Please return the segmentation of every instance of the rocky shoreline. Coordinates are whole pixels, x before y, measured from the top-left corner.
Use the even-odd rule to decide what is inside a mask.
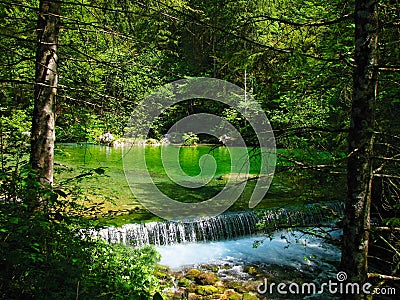
[[[267,280],[268,284],[273,283],[277,284],[282,283],[290,284],[294,282],[300,285],[306,282],[312,282],[316,280],[317,274],[321,274],[321,270],[316,269],[310,266],[306,269],[301,270],[285,266],[273,265],[237,265],[227,263],[223,265],[206,264],[193,267],[189,267],[178,270],[172,270],[163,266],[159,266],[157,272],[164,295],[164,299],[175,300],[181,299],[196,300],[215,299],[226,300],[230,299],[235,300],[280,299],[287,299],[288,296],[292,299],[316,298],[311,295],[284,295],[279,294],[275,291],[271,294],[262,294],[258,292],[258,287]]]

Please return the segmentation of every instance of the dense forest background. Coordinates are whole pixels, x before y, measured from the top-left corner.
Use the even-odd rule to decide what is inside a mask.
[[[141,270],[131,260],[128,272],[132,279],[127,285],[123,271],[116,271],[127,249],[120,248],[121,255],[110,255],[109,267],[117,278],[105,288],[105,262],[93,264],[94,258],[113,251],[109,245],[83,241],[67,234],[73,227],[88,226],[80,216],[84,208],[70,207],[80,195],[74,193],[70,204],[60,200],[66,195],[64,190],[52,188],[36,177],[35,169],[41,162],[28,143],[39,143],[35,136],[35,118],[39,125],[37,100],[44,95],[54,96],[48,109],[55,118],[55,141],[60,142],[95,142],[100,135],[109,132],[121,138],[133,108],[156,88],[175,80],[187,77],[215,77],[237,84],[253,95],[265,111],[274,129],[278,148],[301,149],[308,153],[316,150],[330,152],[332,160],[320,166],[309,155],[292,157],[292,171],[343,172],[350,170],[348,182],[356,178],[350,186],[361,193],[364,200],[352,199],[352,190],[348,193],[347,220],[356,215],[358,228],[344,244],[355,243],[348,253],[357,252],[357,242],[368,240],[371,244],[371,264],[384,264],[385,275],[380,269],[369,271],[370,276],[382,280],[397,278],[400,264],[398,232],[399,223],[400,87],[400,5],[397,0],[365,1],[332,0],[328,1],[243,0],[201,1],[194,0],[98,1],[0,1],[0,67],[1,205],[0,228],[2,279],[0,296],[6,299],[25,297],[46,298],[47,292],[59,298],[71,297],[81,283],[82,298],[100,294],[107,298],[112,291],[136,297],[145,297],[153,293],[151,269]],[[207,112],[222,116],[233,124],[251,144],[252,133],[246,120],[235,110],[215,102],[193,99],[166,110],[152,128],[151,138],[160,139],[177,120],[194,113]],[[354,281],[365,281],[368,275],[366,260],[353,255],[358,262],[343,262]],[[154,263],[157,255],[147,248],[147,256],[138,253],[139,260],[146,260],[143,268]],[[50,80],[40,81],[41,72],[48,69],[52,59],[54,68]],[[66,287],[60,290],[60,270],[68,266]],[[368,57],[370,76],[362,70],[363,53]],[[354,116],[365,108],[367,112],[365,120]],[[361,78],[368,79],[369,87],[362,90]],[[71,243],[80,251],[72,254],[68,248]],[[363,138],[362,147],[355,146],[359,135]],[[48,33],[49,43],[43,43],[43,32]],[[356,31],[366,43],[358,43]],[[362,203],[363,210],[357,212],[357,203]],[[370,9],[369,19],[362,12]],[[358,151],[364,153],[359,157],[352,155]],[[59,278],[49,282],[50,275]],[[369,253],[364,247],[362,257]],[[25,161],[30,151],[30,162]]]

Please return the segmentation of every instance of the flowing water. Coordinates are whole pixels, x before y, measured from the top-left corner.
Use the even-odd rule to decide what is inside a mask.
[[[240,236],[250,235],[256,232],[256,224],[259,220],[256,214],[252,212],[241,212],[239,213],[228,213],[213,217],[205,217],[194,220],[188,220],[176,222],[152,222],[141,224],[127,224],[120,227],[108,227],[100,231],[100,235],[105,239],[112,243],[117,242],[130,245],[138,246],[146,244],[161,245],[169,245],[179,243],[186,243],[215,241],[234,238]]]
[[[152,222],[140,224],[127,224],[120,227],[106,227],[96,233],[109,242],[138,246],[149,244],[156,245],[158,251],[161,255],[161,264],[167,266],[173,270],[179,270],[187,266],[212,265],[222,266],[229,264],[234,276],[240,276],[244,265],[253,264],[258,266],[273,265],[295,268],[303,272],[311,272],[315,269],[322,270],[334,270],[332,263],[338,262],[340,258],[340,251],[337,246],[325,243],[323,239],[300,231],[285,231],[278,228],[294,226],[313,226],[327,224],[333,221],[332,216],[338,217],[343,214],[343,204],[339,202],[289,207],[265,210],[228,213],[216,216],[173,222]],[[271,233],[267,235],[257,230],[257,224],[262,221]],[[341,234],[340,230],[330,231],[330,236],[336,238]]]
[[[157,250],[161,255],[161,259],[160,264],[167,266],[174,270],[178,270],[188,266],[197,266],[206,264],[222,266],[226,264],[240,267],[244,265],[252,264],[260,266],[265,265],[275,265],[291,267],[301,270],[305,267],[332,269],[331,263],[340,261],[340,250],[334,245],[328,244],[321,239],[298,231],[283,231],[281,230],[274,233],[270,239],[261,234],[228,240],[197,243],[177,244],[162,246],[158,246]],[[338,237],[342,233],[339,230],[331,233],[334,237]]]
[[[332,221],[332,215],[340,216],[343,212],[343,204],[335,201],[334,203],[316,204],[256,211],[250,211],[220,214],[222,215],[172,222],[157,222],[126,224],[120,227],[107,227],[99,231],[100,236],[112,243],[122,243],[128,245],[139,246],[147,244],[160,245],[170,245],[180,243],[187,243],[204,242],[226,240],[257,233],[256,224],[262,220],[269,229],[273,230],[281,227],[298,226],[314,226]]]

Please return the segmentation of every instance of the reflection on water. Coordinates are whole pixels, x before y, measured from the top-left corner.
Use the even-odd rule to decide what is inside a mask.
[[[202,173],[201,166],[210,161],[210,164],[203,168],[203,177],[198,178],[206,185],[196,188],[192,188],[179,185],[169,179],[161,162],[161,146],[137,146],[127,149],[87,144],[74,144],[57,144],[55,156],[56,165],[55,184],[58,184],[64,180],[84,173],[91,169],[103,167],[107,176],[92,176],[96,178],[84,178],[72,184],[77,184],[81,193],[97,203],[104,202],[102,211],[109,211],[126,213],[130,212],[132,216],[126,217],[122,216],[118,223],[122,224],[129,223],[133,220],[148,220],[154,217],[145,210],[132,192],[126,180],[126,175],[133,176],[131,181],[138,185],[139,194],[146,194],[148,188],[144,179],[145,170],[137,168],[129,170],[124,170],[122,157],[125,150],[130,149],[126,158],[134,160],[146,153],[146,166],[156,186],[164,193],[176,201],[187,203],[198,203],[209,199],[221,192],[228,180],[232,177],[239,182],[244,180],[243,173],[229,174],[231,170],[231,158],[227,148],[221,147],[212,150],[211,146],[184,147],[179,150],[179,162],[182,170],[189,176],[196,176]],[[279,172],[274,175],[274,180],[266,196],[256,208],[263,208],[280,207],[288,205],[325,201],[340,200],[345,198],[345,176],[336,177],[320,173],[316,176],[312,173],[308,174],[295,172]],[[255,185],[256,180],[251,180],[246,183],[244,191],[236,202],[230,207],[228,211],[240,211],[249,209],[249,200]],[[249,177],[254,178],[258,172],[260,160],[253,150],[247,149],[251,154]],[[214,170],[213,160],[215,160],[215,176],[210,176],[210,172]],[[236,170],[241,170],[242,165],[238,164]],[[178,178],[183,174],[179,173],[174,176]],[[172,149],[177,146],[168,146],[167,149]],[[237,151],[244,150],[237,147]],[[204,161],[199,160],[204,156]]]
[[[241,180],[239,174],[245,164],[249,162],[244,160],[237,162],[235,166],[231,166],[231,156],[227,148],[221,147],[214,149],[210,146],[187,147],[169,146],[141,146],[112,148],[106,146],[86,144],[69,144],[56,144],[56,162],[58,166],[65,166],[69,167],[67,172],[65,168],[59,167],[55,178],[56,184],[64,179],[76,176],[92,168],[105,168],[107,177],[100,177],[95,180],[85,180],[79,183],[91,197],[100,201],[111,199],[116,202],[116,206],[106,203],[107,209],[117,210],[122,209],[133,209],[137,206],[141,207],[129,187],[126,179],[127,175],[134,184],[139,186],[139,193],[147,193],[147,182],[143,182],[145,172],[149,172],[152,180],[161,191],[169,197],[179,202],[200,202],[210,199],[221,191],[225,186],[229,176],[237,176]],[[176,184],[188,178],[192,181],[198,177],[200,186],[195,188]],[[259,170],[259,158],[250,160],[249,174],[257,174]],[[244,152],[251,151],[246,148],[233,148],[234,155],[242,157]],[[179,159],[179,168],[169,168],[167,163]],[[146,169],[138,162],[144,155],[146,160]],[[252,190],[254,182],[248,182],[247,194]],[[167,157],[164,162],[162,156]],[[232,175],[232,169],[236,172]],[[168,159],[170,155],[173,159]]]

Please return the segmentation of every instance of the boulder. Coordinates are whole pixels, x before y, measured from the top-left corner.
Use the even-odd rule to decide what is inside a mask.
[[[216,274],[209,272],[205,272],[203,273],[202,273],[195,279],[196,283],[204,285],[211,285],[218,281],[219,278],[218,277]]]
[[[202,272],[199,270],[195,269],[191,269],[187,271],[185,276],[186,278],[194,281],[194,280],[198,279],[198,278]]]
[[[196,289],[197,294],[202,295],[210,295],[215,294],[219,292],[218,288],[215,287],[211,285],[201,285],[197,286],[197,291]]]
[[[242,295],[236,292],[236,291],[232,289],[229,289],[224,292],[224,294],[219,298],[222,300],[242,300]]]

